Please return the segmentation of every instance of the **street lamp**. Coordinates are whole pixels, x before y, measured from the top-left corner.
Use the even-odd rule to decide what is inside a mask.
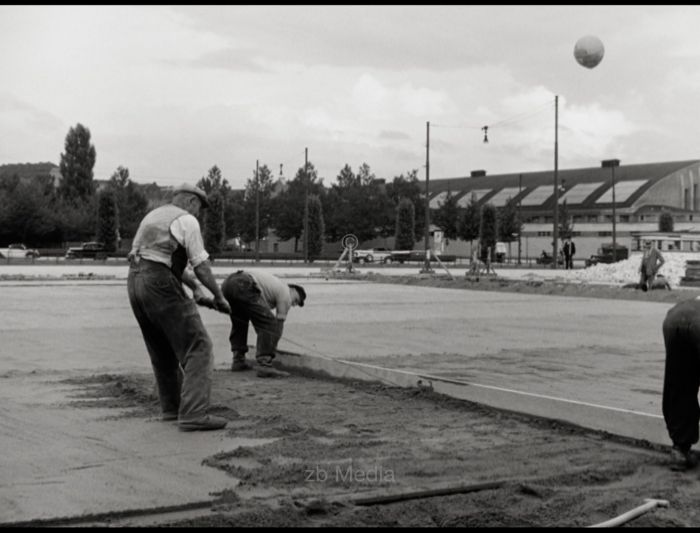
[[[555,131],[554,154],[554,196],[553,237],[552,248],[553,246],[553,255],[552,268],[557,270],[558,250],[558,241],[559,237],[558,232],[558,212],[559,196],[558,173],[558,95],[555,95]]]
[[[432,273],[433,271],[430,264],[430,255],[431,253],[429,245],[430,208],[429,183],[430,170],[429,163],[430,121],[426,122],[426,173],[425,196],[425,229],[424,240],[425,252],[424,265],[420,273]]]
[[[616,262],[616,214],[615,191],[615,167],[620,166],[620,159],[611,159],[602,161],[602,168],[611,168],[612,178],[612,228],[613,250],[613,262]]]

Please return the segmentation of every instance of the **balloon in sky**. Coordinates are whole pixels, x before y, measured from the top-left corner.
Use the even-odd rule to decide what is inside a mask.
[[[580,38],[576,43],[574,49],[574,57],[579,64],[587,68],[591,69],[595,67],[602,61],[604,54],[604,47],[602,41],[597,37],[588,35]]]

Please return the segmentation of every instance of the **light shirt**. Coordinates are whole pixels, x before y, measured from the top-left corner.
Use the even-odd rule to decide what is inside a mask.
[[[176,241],[186,249],[188,260],[194,268],[209,258],[209,254],[205,250],[198,220],[192,215],[188,213],[175,219],[170,226],[170,231]]]
[[[262,271],[245,271],[252,276],[261,292],[264,299],[271,308],[276,310],[276,319],[285,320],[289,310],[292,306],[292,300],[289,286],[277,277],[272,274]]]

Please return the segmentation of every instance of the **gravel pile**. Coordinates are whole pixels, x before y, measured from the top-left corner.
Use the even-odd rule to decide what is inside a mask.
[[[629,283],[637,283],[639,279],[639,268],[641,260],[641,254],[636,254],[628,259],[612,264],[599,264],[584,269],[568,271],[568,278],[572,280],[587,283],[607,283],[623,285]],[[667,279],[672,288],[679,287],[681,278],[685,277],[687,259],[700,259],[700,254],[696,253],[664,253],[665,262],[658,272]]]

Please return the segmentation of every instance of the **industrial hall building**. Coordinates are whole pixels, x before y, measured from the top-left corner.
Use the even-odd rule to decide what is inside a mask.
[[[555,196],[559,198],[558,217],[561,225],[561,214],[568,214],[568,221],[576,247],[576,258],[582,259],[591,255],[604,243],[611,243],[615,231],[615,242],[628,247],[631,252],[637,251],[638,235],[658,231],[659,216],[665,211],[673,216],[675,232],[686,233],[700,232],[700,160],[695,160],[626,165],[617,160],[609,160],[596,167],[573,169],[560,169],[556,172],[558,191],[555,195],[555,169],[534,172],[489,175],[484,171],[472,171],[470,176],[429,180],[430,210],[439,208],[450,193],[461,207],[465,207],[474,197],[480,206],[488,204],[500,209],[511,201],[518,210],[523,224],[519,243],[517,235],[509,245],[511,259],[518,257],[518,245],[522,258],[536,258],[543,250],[552,253],[555,209]],[[441,252],[469,257],[470,243],[459,240],[441,244]],[[675,246],[670,240],[666,245],[670,250]]]

